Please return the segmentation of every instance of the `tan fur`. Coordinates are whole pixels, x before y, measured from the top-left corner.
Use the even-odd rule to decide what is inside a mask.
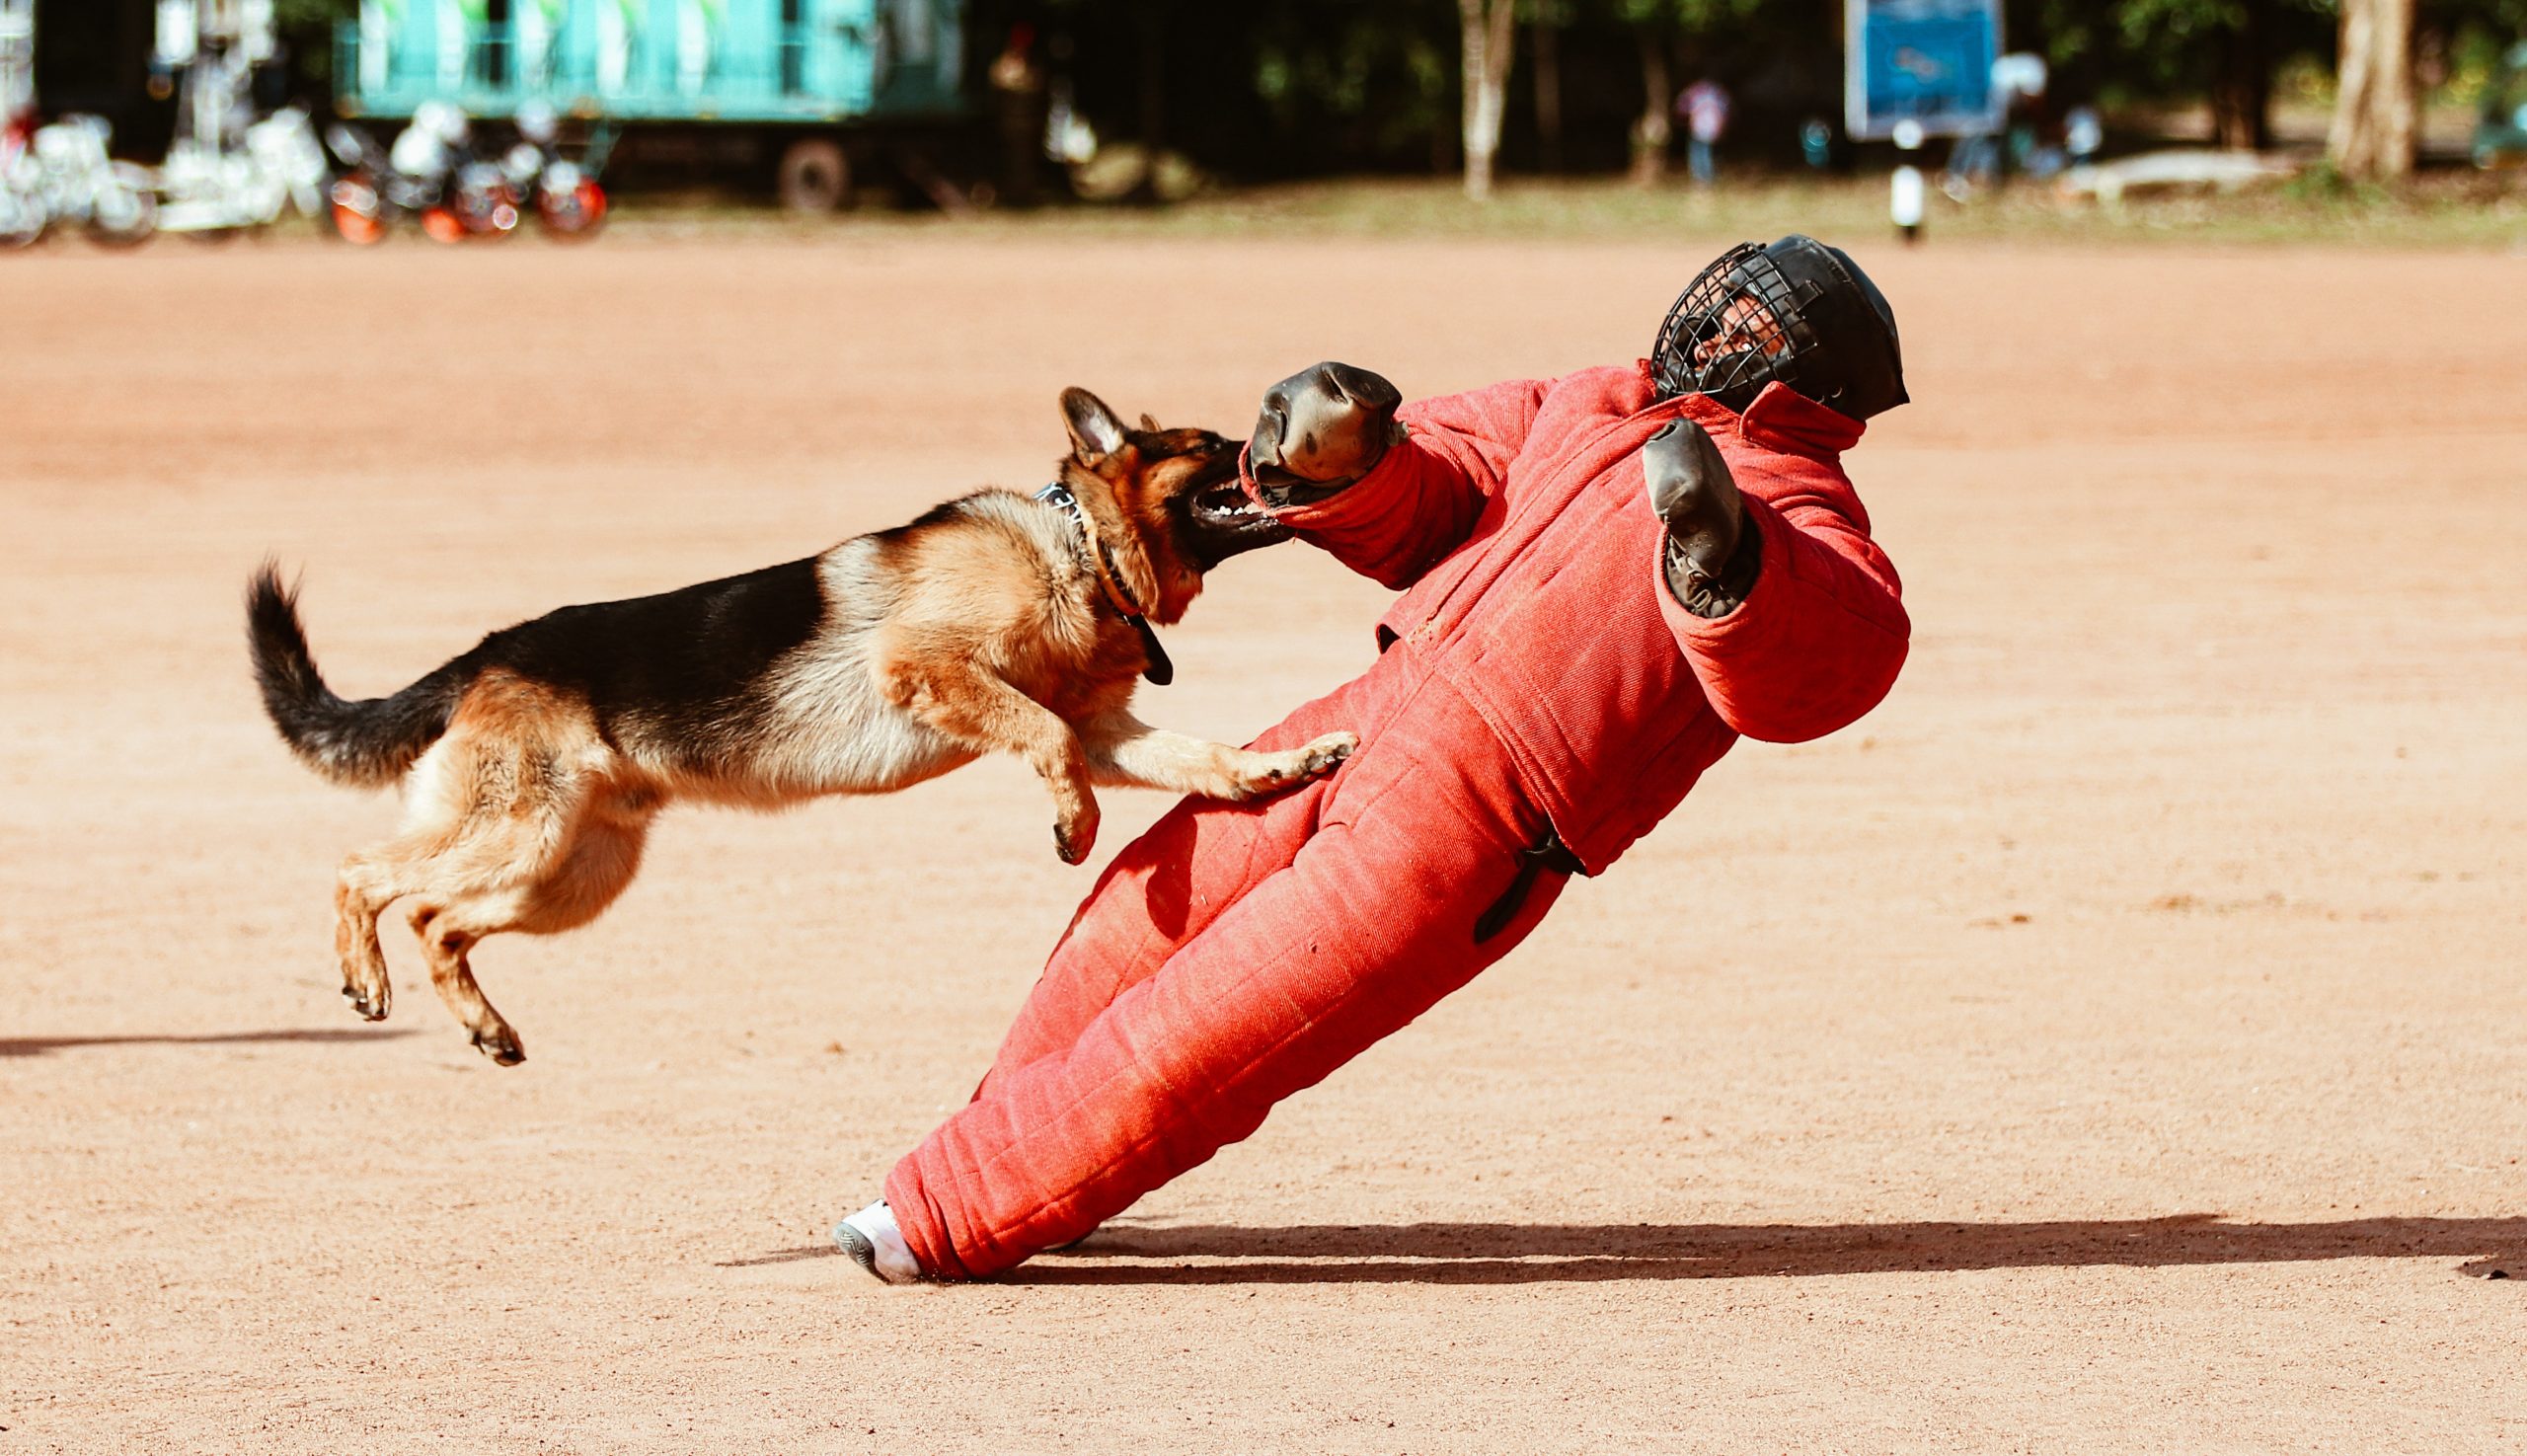
[[[504,931],[555,933],[589,922],[618,896],[637,869],[651,818],[677,798],[770,809],[821,795],[898,790],[998,750],[1023,756],[1044,781],[1054,803],[1056,851],[1073,864],[1088,856],[1100,826],[1095,785],[1125,785],[1240,800],[1332,771],[1357,741],[1337,733],[1295,750],[1262,754],[1153,728],[1128,711],[1144,657],[1137,635],[1108,605],[1108,589],[1081,557],[1071,523],[1048,505],[1010,493],[985,493],[953,518],[840,544],[817,561],[827,615],[813,638],[774,668],[769,716],[744,747],[699,768],[638,734],[605,734],[588,703],[570,692],[494,667],[472,680],[447,728],[407,773],[405,822],[395,838],[344,861],[336,899],[345,994],[371,1021],[387,1016],[392,992],[376,925],[389,903],[407,896],[436,990],[482,1050],[504,1066],[524,1059],[517,1033],[481,993],[467,958],[482,938]],[[1085,441],[1064,472],[1128,591],[1162,624],[1179,620],[1202,583],[1167,526],[1170,496],[1216,458],[1179,454],[1143,459],[1177,443],[1148,433],[1154,447],[1093,452]]]

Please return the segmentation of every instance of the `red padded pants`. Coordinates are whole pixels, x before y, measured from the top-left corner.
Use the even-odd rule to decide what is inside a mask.
[[[984,1277],[1087,1233],[1148,1192],[1254,1133],[1277,1102],[1316,1083],[1497,960],[1535,926],[1565,881],[1545,874],[1504,932],[1478,947],[1473,925],[1509,885],[1547,821],[1528,805],[1489,728],[1400,643],[1360,679],[1299,710],[1256,743],[1286,748],[1339,728],[1358,732],[1363,744],[1334,777],[1258,803],[1182,803],[1114,860],[1085,902],[1017,1019],[978,1094],[894,1168],[884,1190],[913,1253],[927,1271],[947,1278]]]

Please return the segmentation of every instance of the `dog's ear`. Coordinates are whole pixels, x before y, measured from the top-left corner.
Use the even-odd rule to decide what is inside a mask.
[[[1155,434],[1161,432],[1161,426],[1151,414],[1145,413],[1141,418],[1141,427],[1146,432]]]
[[[1083,461],[1093,461],[1116,453],[1126,444],[1126,427],[1120,418],[1103,401],[1085,389],[1071,386],[1061,394],[1061,403],[1075,451]]]

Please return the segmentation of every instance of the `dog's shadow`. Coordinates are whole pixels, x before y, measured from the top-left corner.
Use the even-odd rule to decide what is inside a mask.
[[[2462,1271],[2493,1278],[2527,1278],[2527,1218],[2380,1217],[2310,1223],[2237,1223],[2198,1213],[2129,1220],[1718,1225],[1448,1223],[1258,1227],[1203,1225],[1109,1227],[1069,1254],[1038,1259],[999,1281],[1037,1285],[1348,1283],[1517,1284],[1638,1279],[1787,1277],[2083,1266],[2152,1267],[2312,1262],[2357,1258],[2465,1259]],[[832,1246],[807,1246],[721,1264],[744,1267],[830,1256]]]
[[[253,1043],[369,1043],[415,1035],[411,1029],[354,1029],[285,1030],[210,1034],[156,1034],[0,1038],[0,1058],[39,1056],[68,1049],[145,1045],[219,1045]]]

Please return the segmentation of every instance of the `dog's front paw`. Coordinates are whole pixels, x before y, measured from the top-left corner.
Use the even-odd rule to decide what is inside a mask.
[[[1240,785],[1236,798],[1246,798],[1273,792],[1330,775],[1359,746],[1355,733],[1340,732],[1329,734],[1299,748],[1264,756],[1263,767]]]
[[[1099,815],[1092,810],[1056,822],[1053,834],[1057,854],[1065,864],[1076,865],[1083,863],[1093,850],[1099,828]]]
[[[1298,751],[1303,755],[1301,777],[1305,779],[1321,778],[1332,773],[1358,748],[1359,740],[1356,734],[1345,731],[1324,735]]]

